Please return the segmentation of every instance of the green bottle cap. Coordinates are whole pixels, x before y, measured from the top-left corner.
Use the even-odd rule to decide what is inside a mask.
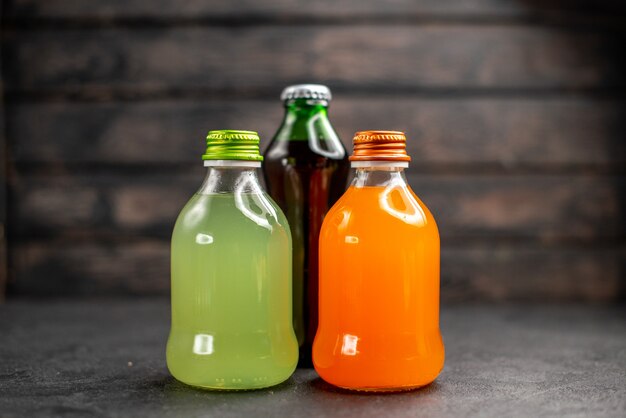
[[[235,130],[213,130],[208,133],[206,140],[207,147],[202,159],[205,160],[235,160],[258,161],[263,161],[263,157],[260,155],[259,148],[260,139],[258,133],[253,131]]]

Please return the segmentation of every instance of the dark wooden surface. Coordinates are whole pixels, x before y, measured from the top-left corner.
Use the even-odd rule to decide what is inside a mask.
[[[626,136],[626,100],[560,95],[534,97],[520,97],[515,94],[498,97],[486,97],[468,92],[468,97],[424,97],[420,94],[395,96],[389,94],[356,96],[346,93],[337,95],[331,106],[331,116],[346,146],[350,147],[354,127],[381,124],[402,129],[412,134],[408,146],[414,162],[412,169],[423,172],[425,164],[428,168],[483,168],[487,166],[504,170],[527,169],[541,169],[545,172],[584,169],[599,171],[617,169],[626,162],[626,148],[622,139]],[[268,99],[237,99],[236,95],[213,95],[209,97],[127,101],[75,101],[11,100],[6,111],[11,121],[12,157],[16,164],[59,165],[115,165],[149,164],[168,165],[184,163],[187,167],[198,163],[207,126],[247,124],[256,127],[266,145],[276,129],[282,115],[282,108],[276,96],[278,89]]]
[[[536,245],[496,243],[497,244],[445,245],[442,254],[442,298],[446,301],[516,300],[571,301],[603,303],[613,301],[622,291],[624,249],[609,246],[596,248],[552,246],[545,247]],[[14,269],[17,273],[14,292],[24,295],[48,296],[126,294],[131,295],[164,294],[169,293],[169,243],[159,239],[114,238],[93,240],[90,236],[60,240],[39,240],[17,245],[13,252]],[[41,275],[47,280],[36,280]]]
[[[400,0],[389,2],[347,0],[314,2],[299,0],[250,1],[145,1],[11,0],[3,3],[3,66],[8,174],[9,292],[14,295],[165,294],[168,290],[169,265],[168,240],[176,215],[201,181],[203,138],[210,128],[239,128],[259,130],[265,147],[280,121],[282,111],[278,96],[284,84],[309,81],[328,83],[335,93],[330,117],[349,149],[352,132],[362,129],[397,129],[407,132],[413,163],[408,173],[412,187],[437,217],[443,241],[442,296],[446,300],[557,300],[606,302],[620,300],[626,295],[624,227],[626,145],[625,6],[616,1]]]
[[[615,28],[621,25],[626,6],[619,0],[456,0],[393,0],[385,2],[384,8],[378,0],[321,0],[310,2],[299,0],[244,0],[222,1],[187,0],[183,2],[168,0],[112,0],[91,4],[78,0],[7,0],[4,8],[5,14],[12,20],[28,26],[34,23],[38,25],[107,26],[119,24],[175,26],[180,24],[191,25],[208,23],[267,24],[295,22],[302,25],[325,23],[379,23],[383,20],[410,23],[430,23],[434,22],[455,23],[515,23],[532,24],[545,22],[586,26],[601,23]]]
[[[609,87],[622,75],[621,69],[605,52],[619,49],[624,40],[591,29],[561,30],[541,27],[454,25],[390,25],[383,22],[379,26],[359,25],[318,27],[294,25],[266,26],[246,26],[237,28],[205,27],[141,28],[65,29],[18,30],[10,34],[6,56],[12,63],[5,73],[7,83],[20,90],[75,90],[90,87],[98,88],[151,90],[208,89],[260,90],[267,86],[274,87],[304,79],[318,79],[341,90],[354,89],[364,84],[373,89],[415,90],[431,88],[586,88]],[[42,61],[47,65],[32,65]]]
[[[189,0],[182,2],[174,2],[170,0],[156,0],[148,3],[142,0],[109,0],[105,6],[96,7],[90,6],[79,0],[14,0],[10,3],[9,12],[11,16],[28,17],[52,17],[56,18],[75,17],[144,17],[163,16],[168,18],[186,16],[194,18],[201,16],[238,16],[245,11],[251,14],[276,16],[302,14],[331,18],[337,15],[344,16],[353,16],[357,13],[369,13],[379,17],[397,13],[461,13],[469,15],[476,14],[516,15],[525,13],[524,8],[510,0],[501,1],[495,0],[469,0],[459,6],[458,2],[447,0],[397,0],[389,2],[389,6],[382,10],[377,0],[363,0],[357,3],[349,0],[323,0],[315,2],[304,2],[296,0],[271,0],[260,3],[254,0],[239,0],[228,2],[216,2],[212,4],[201,0]]]
[[[179,383],[168,374],[165,362],[165,347],[169,324],[168,301],[143,299],[131,301],[71,301],[66,299],[54,302],[10,301],[0,308],[0,394],[0,414],[3,418],[42,417],[164,417],[181,416],[204,417],[386,417],[395,418],[420,416],[437,417],[623,417],[626,406],[626,313],[623,307],[583,307],[547,305],[470,306],[442,307],[441,328],[446,348],[445,368],[434,383],[418,391],[384,394],[353,393],[339,390],[323,382],[312,369],[299,369],[286,383],[264,390],[227,393],[196,390]]]

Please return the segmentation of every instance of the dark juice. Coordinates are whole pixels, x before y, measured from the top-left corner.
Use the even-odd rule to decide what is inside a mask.
[[[315,140],[313,146],[308,138],[300,139],[295,138],[283,139],[275,138],[265,153],[264,168],[266,183],[270,194],[287,216],[292,236],[293,248],[293,305],[294,329],[301,347],[300,358],[300,367],[311,367],[311,348],[317,328],[318,314],[318,241],[323,220],[327,212],[345,191],[349,169],[349,163],[346,151],[334,133],[336,141]]]

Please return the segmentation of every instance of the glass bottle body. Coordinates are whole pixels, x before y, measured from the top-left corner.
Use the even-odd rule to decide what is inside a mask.
[[[349,168],[349,164],[346,151],[327,118],[326,102],[307,99],[291,100],[287,105],[285,117],[282,124],[265,153],[264,173],[269,192],[285,213],[289,222],[293,239],[294,327],[301,349],[301,366],[311,366],[310,351],[317,327],[318,291],[318,251],[319,233],[324,217],[329,209],[345,190]]]
[[[254,169],[234,167],[211,167],[200,191],[191,198],[178,217],[172,237],[171,260],[172,323],[167,348],[167,364],[172,375],[184,383],[198,387],[218,389],[252,389],[275,385],[287,379],[292,373],[297,363],[298,348],[291,321],[291,239],[287,222],[282,212],[260,186]]]
[[[439,329],[439,283],[440,247],[438,230],[433,216],[408,186],[401,168],[378,167],[357,170],[355,178],[348,190],[329,212],[324,222],[320,237],[320,307],[319,326],[313,348],[313,360],[316,369],[323,379],[337,386],[358,390],[383,391],[406,390],[426,385],[434,380],[444,365],[444,348]]]

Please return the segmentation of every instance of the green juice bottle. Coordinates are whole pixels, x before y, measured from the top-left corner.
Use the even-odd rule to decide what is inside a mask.
[[[289,227],[284,214],[261,187],[257,174],[263,157],[259,155],[259,137],[254,131],[210,131],[207,137],[207,150],[203,157],[208,173],[200,189],[185,206],[177,219],[172,238],[171,254],[171,293],[172,323],[167,348],[167,364],[172,375],[183,383],[203,388],[233,390],[255,389],[275,385],[287,379],[294,372],[298,359],[298,345],[292,325],[292,245]]]

